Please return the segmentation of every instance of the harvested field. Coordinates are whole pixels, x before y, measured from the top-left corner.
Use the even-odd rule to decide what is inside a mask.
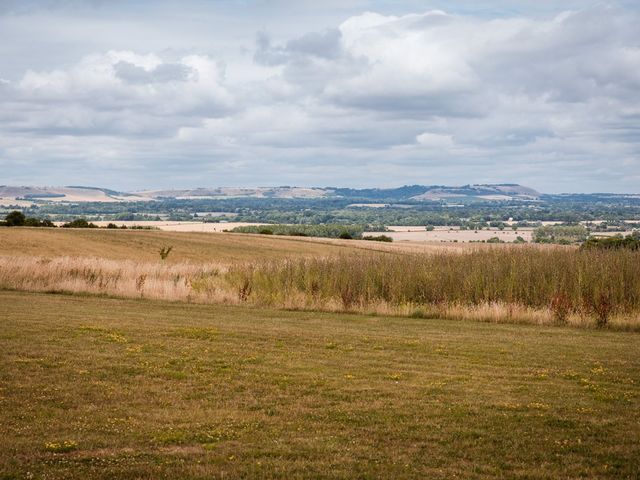
[[[279,238],[230,234],[219,234],[152,231],[138,230],[56,229],[34,228],[0,228],[0,255],[55,257],[96,257],[110,259],[142,261],[155,261],[160,258],[158,252],[163,246],[174,246],[172,253],[167,257],[167,262],[213,262],[222,261],[229,262],[263,258],[281,258],[299,255],[328,255],[350,250],[348,242],[337,243],[304,241],[297,239]]]
[[[461,230],[456,227],[437,227],[431,231],[427,231],[425,227],[415,226],[403,227],[391,226],[385,234],[397,242],[458,242],[462,243],[487,241],[492,238],[497,238],[505,242],[513,242],[519,237],[528,242],[531,242],[533,238],[533,228],[521,228],[516,231],[511,229],[471,230]],[[368,231],[367,235],[373,234]]]
[[[194,261],[217,262],[229,262],[256,259],[272,259],[297,256],[322,256],[359,251],[408,252],[424,252],[449,250],[466,251],[470,248],[493,248],[489,245],[465,245],[429,243],[403,243],[390,244],[366,241],[303,237],[292,237],[222,233],[176,232],[153,230],[60,229],[35,228],[0,228],[0,255],[20,255],[50,257],[64,256],[77,257],[94,257],[143,261],[158,260],[158,250],[164,246],[175,246],[167,261],[171,262]]]

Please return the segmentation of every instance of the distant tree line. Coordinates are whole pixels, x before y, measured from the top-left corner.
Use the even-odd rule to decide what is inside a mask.
[[[13,211],[7,214],[4,221],[0,221],[0,226],[9,227],[41,227],[56,228],[56,225],[50,219],[40,219],[33,217],[27,217],[22,211]],[[61,228],[101,228],[83,218],[79,218],[68,222],[61,225]],[[111,229],[154,229],[154,227],[140,226],[134,226],[128,227],[124,225],[118,226],[114,223],[110,223],[104,228]]]
[[[34,217],[29,217],[25,216],[22,212],[18,211],[13,211],[7,214],[4,221],[0,222],[0,226],[15,227],[56,227],[51,221],[46,219],[42,220]]]
[[[588,239],[582,246],[583,249],[597,249],[610,250],[621,249],[640,250],[640,232],[634,232],[633,234],[625,236],[617,235],[610,237],[593,237]]]
[[[568,226],[562,225],[550,225],[546,226],[542,226],[535,229],[533,235],[534,242],[539,243],[553,243],[562,244],[581,243],[587,240],[589,233],[588,229],[581,225],[572,225]]]
[[[365,225],[348,225],[336,224],[314,225],[290,225],[277,224],[273,225],[256,225],[237,227],[231,230],[231,232],[238,233],[248,233],[270,235],[305,236],[347,239],[360,239],[366,227]]]

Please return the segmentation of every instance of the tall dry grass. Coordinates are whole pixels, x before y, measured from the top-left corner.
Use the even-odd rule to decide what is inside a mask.
[[[612,325],[620,328],[640,329],[640,252],[622,250],[610,251],[551,248],[540,249],[533,247],[472,250],[465,253],[438,252],[430,254],[367,254],[336,257],[231,264],[208,264],[120,261],[97,258],[68,258],[0,257],[0,289],[104,294],[117,296],[214,303],[243,303],[263,307],[328,311],[343,311],[433,318],[469,319],[498,322],[565,323],[580,325]]]
[[[227,275],[238,291],[250,290],[250,295],[243,295],[255,303],[276,307],[400,312],[417,316],[430,316],[508,321],[524,320],[535,323],[564,322],[587,324],[594,322],[602,326],[610,322],[635,324],[640,307],[640,253],[626,250],[607,251],[554,248],[540,249],[533,246],[514,249],[494,249],[474,250],[462,255],[442,252],[428,255],[374,255],[333,258],[302,259],[268,263],[255,266],[238,266],[231,268]]]
[[[189,263],[171,264],[82,257],[58,257],[54,258],[32,257],[14,257],[0,256],[0,289],[8,289],[28,291],[102,294],[125,297],[137,297],[167,300],[233,301],[235,297],[230,295],[227,299],[224,292],[213,287],[213,280],[225,275],[226,266],[217,264],[209,264],[201,265]],[[199,282],[205,287],[199,289]]]

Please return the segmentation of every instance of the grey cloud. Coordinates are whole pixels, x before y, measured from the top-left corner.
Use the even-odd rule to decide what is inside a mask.
[[[469,118],[480,118],[486,116],[491,110],[491,99],[471,92],[452,92],[448,95],[444,95],[443,92],[422,93],[410,92],[404,95],[397,92],[357,92],[353,90],[342,92],[337,89],[327,97],[332,101],[344,106],[366,110],[373,110],[382,115],[394,117],[418,119],[427,119],[432,117]]]
[[[267,65],[276,65],[285,64],[289,62],[295,62],[305,58],[314,58],[330,60],[337,60],[343,53],[341,42],[341,32],[337,29],[329,29],[322,32],[311,32],[289,41],[284,45],[273,45],[270,36],[265,32],[259,32],[256,36],[256,50],[254,58],[258,62]]]
[[[182,64],[170,63],[164,63],[151,70],[147,70],[141,67],[125,61],[120,61],[114,65],[116,76],[126,82],[134,84],[158,83],[171,82],[173,81],[182,82],[187,80],[189,76],[195,73],[192,68]]]
[[[341,33],[338,29],[332,29],[322,32],[313,32],[288,42],[286,48],[287,51],[297,54],[308,55],[328,59],[336,59],[342,54]]]
[[[519,90],[534,95],[548,94],[552,100],[559,102],[581,102],[597,96],[611,96],[621,98],[637,97],[640,75],[637,65],[640,60],[639,41],[635,32],[639,17],[635,15],[622,15],[618,12],[605,9],[597,9],[592,11],[583,11],[567,14],[543,25],[532,22],[510,35],[502,38],[487,55],[477,57],[471,60],[475,69],[489,84],[514,91]],[[635,50],[636,58],[631,58]]]
[[[3,0],[0,4],[0,14],[6,13],[17,14],[27,14],[34,11],[41,10],[76,9],[89,8],[93,8],[111,4],[123,3],[123,0]]]
[[[261,31],[256,34],[256,50],[254,56],[254,60],[259,63],[265,65],[278,65],[288,62],[289,57],[283,47],[273,47],[270,36],[265,31]]]

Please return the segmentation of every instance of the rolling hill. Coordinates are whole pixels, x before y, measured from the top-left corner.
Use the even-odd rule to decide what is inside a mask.
[[[277,198],[286,199],[343,198],[364,199],[374,201],[415,201],[436,202],[459,199],[477,199],[487,201],[520,200],[526,201],[539,199],[540,193],[531,188],[515,184],[478,184],[461,186],[431,186],[415,185],[384,189],[378,188],[362,189],[327,187],[319,188],[294,187],[290,186],[249,188],[229,187],[181,189],[150,190],[131,192],[122,192],[103,188],[83,186],[50,187],[26,186],[0,186],[0,203],[23,202],[37,203],[46,202],[64,202],[71,203],[94,202],[119,202],[150,201],[164,199],[194,200],[228,198]]]

